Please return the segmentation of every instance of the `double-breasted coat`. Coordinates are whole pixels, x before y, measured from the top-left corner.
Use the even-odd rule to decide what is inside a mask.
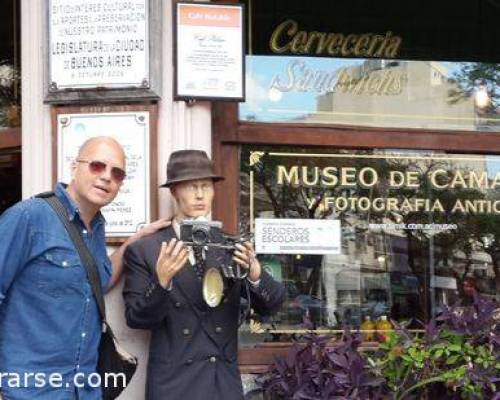
[[[132,328],[147,329],[152,331],[147,372],[146,399],[151,400],[239,400],[243,398],[241,380],[237,362],[238,338],[238,325],[241,297],[245,296],[244,283],[236,281],[227,289],[223,300],[219,306],[211,308],[206,305],[202,297],[201,282],[197,277],[191,264],[185,265],[174,278],[168,291],[159,285],[155,269],[162,242],[169,241],[176,236],[174,229],[169,227],[127,246],[124,258],[126,279],[123,293],[125,302],[127,323]],[[266,314],[279,308],[284,298],[284,287],[263,270],[258,286],[248,285],[252,307],[257,313]],[[216,249],[206,251],[206,262],[209,267],[216,254]]]

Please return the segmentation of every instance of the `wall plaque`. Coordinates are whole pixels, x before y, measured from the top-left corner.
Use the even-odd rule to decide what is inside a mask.
[[[84,141],[92,137],[104,135],[113,137],[123,146],[127,157],[126,168],[127,176],[115,200],[101,210],[106,220],[106,236],[114,238],[124,238],[134,233],[144,225],[156,217],[156,210],[151,206],[156,189],[156,174],[152,174],[155,164],[152,169],[151,149],[155,147],[150,141],[156,142],[155,136],[150,134],[150,127],[156,117],[147,109],[137,110],[114,112],[85,112],[81,113],[65,112],[60,112],[55,116],[57,129],[57,148],[55,152],[57,169],[55,180],[67,183],[71,182],[71,164],[75,160],[78,150]]]
[[[242,4],[216,4],[180,2],[176,4],[175,23],[176,68],[175,99],[188,99],[229,100],[244,101],[245,94],[244,77],[244,57],[245,53],[243,35],[244,29],[243,8]]]
[[[85,100],[92,96],[89,91],[99,91],[94,97],[102,97],[102,93],[112,90],[123,89],[142,90],[142,96],[147,97],[155,94],[156,77],[151,76],[150,60],[159,63],[157,59],[158,17],[152,11],[157,9],[158,0],[83,0],[48,0],[48,44],[47,48],[48,64],[47,101],[61,100],[60,93],[74,93],[68,100],[73,100],[75,91],[85,92]]]

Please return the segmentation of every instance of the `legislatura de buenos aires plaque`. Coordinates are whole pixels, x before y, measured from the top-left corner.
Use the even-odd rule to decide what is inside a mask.
[[[49,41],[48,45],[49,71],[49,91],[106,88],[112,89],[123,88],[148,88],[150,79],[149,74],[149,0],[48,0]]]

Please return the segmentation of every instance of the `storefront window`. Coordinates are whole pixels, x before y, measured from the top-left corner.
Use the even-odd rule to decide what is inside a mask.
[[[310,124],[324,124],[381,127],[479,131],[500,131],[500,95],[497,90],[500,77],[499,64],[461,62],[409,61],[390,59],[329,58],[294,56],[247,56],[246,63],[247,94],[245,103],[240,104],[240,120],[258,122],[280,122]]]
[[[21,97],[20,78],[20,57],[19,4],[18,0],[5,2],[2,14],[0,28],[1,33],[0,48],[0,128],[14,128],[19,127],[21,123],[20,112]],[[2,132],[0,130],[0,146]]]
[[[279,147],[248,145],[241,148],[240,179],[240,222],[242,231],[252,231],[256,218],[331,219],[339,220],[341,225],[341,250],[339,255],[269,254],[260,257],[265,269],[286,286],[287,299],[277,316],[253,321],[242,328],[242,343],[289,340],[291,334],[303,332],[303,320],[307,317],[317,330],[336,330],[347,324],[358,328],[366,315],[375,320],[385,316],[416,330],[444,305],[471,301],[474,292],[500,299],[500,156],[440,153],[427,151],[383,150],[329,150],[322,148]]]

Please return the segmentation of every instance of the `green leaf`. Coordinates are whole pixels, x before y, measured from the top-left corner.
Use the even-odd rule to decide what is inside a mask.
[[[406,355],[402,355],[402,357],[401,357],[403,360],[409,362],[407,363],[412,363],[413,361],[413,360],[410,356]],[[500,366],[497,367],[500,368]]]
[[[439,349],[439,351],[438,349],[434,355],[434,359],[438,359],[442,356],[444,352],[443,349]]]
[[[446,362],[446,364],[450,365],[456,363],[460,357],[459,355],[454,355],[450,357],[449,357]]]
[[[462,349],[463,348],[459,345],[457,344],[453,344],[448,347],[448,349],[451,351],[456,352],[460,352]]]

